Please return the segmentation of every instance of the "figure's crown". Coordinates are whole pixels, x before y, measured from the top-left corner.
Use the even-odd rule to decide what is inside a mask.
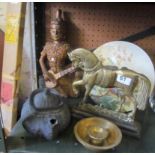
[[[51,22],[51,26],[50,24],[51,28],[53,25],[58,25],[63,27],[64,25],[64,12],[63,14],[62,10],[58,9],[56,13],[56,17],[54,21],[53,19]]]

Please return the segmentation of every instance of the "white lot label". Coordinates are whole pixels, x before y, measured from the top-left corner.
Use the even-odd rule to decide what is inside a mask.
[[[117,77],[116,81],[125,85],[128,85],[128,87],[131,83],[132,79],[128,77],[126,77],[122,75],[117,75]]]

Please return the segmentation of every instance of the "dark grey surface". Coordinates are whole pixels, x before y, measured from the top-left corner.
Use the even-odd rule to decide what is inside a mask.
[[[75,118],[72,118],[72,121],[68,128],[56,139],[52,141],[47,141],[43,139],[34,137],[28,134],[23,128],[21,124],[21,121],[19,120],[16,125],[13,129],[10,137],[7,138],[7,146],[8,152],[53,152],[55,153],[60,152],[60,153],[64,152],[77,153],[83,153],[87,152],[89,153],[90,151],[86,149],[79,143],[77,141],[74,136],[73,129],[74,126],[77,121]],[[155,141],[154,143],[155,137],[155,113],[153,113],[149,108],[147,118],[143,127],[144,130],[140,139],[137,139],[130,136],[124,135],[121,144],[115,148],[111,150],[107,151],[108,152],[122,152],[127,153],[146,152],[144,153],[151,152],[155,152]]]
[[[0,152],[6,152],[6,148],[5,141],[4,132],[2,127],[2,123],[0,122]],[[1,122],[1,110],[0,112],[0,120]]]

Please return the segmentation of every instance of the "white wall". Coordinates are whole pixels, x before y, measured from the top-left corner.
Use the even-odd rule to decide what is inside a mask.
[[[21,69],[20,86],[19,96],[22,101],[30,95],[32,91],[33,90],[37,88],[36,70],[35,50],[34,42],[35,44],[34,36],[34,32],[33,25],[34,27],[33,9],[33,3],[29,3],[31,2],[27,3],[26,11],[25,24],[24,33],[23,48],[22,65]]]

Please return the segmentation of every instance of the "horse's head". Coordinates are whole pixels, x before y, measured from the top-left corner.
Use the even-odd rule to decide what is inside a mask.
[[[76,68],[81,68],[82,66],[82,61],[81,56],[82,55],[78,54],[77,53],[75,50],[69,53],[68,54],[69,58],[72,62],[73,66]]]
[[[83,70],[92,68],[97,64],[98,60],[96,56],[91,52],[87,50],[82,48],[79,48],[72,51],[73,52],[68,53],[69,58],[72,62],[74,67],[77,68],[81,68]]]

